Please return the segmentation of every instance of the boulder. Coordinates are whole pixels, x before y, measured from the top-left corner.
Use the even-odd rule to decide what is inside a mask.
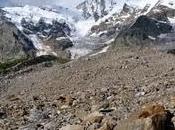
[[[171,111],[166,110],[164,106],[157,104],[153,104],[151,105],[147,105],[143,107],[141,111],[134,116],[130,118],[127,120],[122,121],[113,129],[116,130],[174,130],[174,126],[172,121],[173,115],[169,112]]]
[[[84,130],[84,127],[80,125],[68,125],[66,126],[61,128],[60,130]]]

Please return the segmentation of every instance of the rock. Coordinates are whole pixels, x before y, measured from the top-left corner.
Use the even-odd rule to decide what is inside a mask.
[[[92,113],[88,115],[84,118],[84,122],[93,123],[100,123],[102,120],[104,116],[104,115],[98,112],[93,112],[95,113]]]
[[[67,105],[63,105],[62,107],[61,105],[61,109],[68,109],[70,107]]]
[[[56,128],[56,123],[54,122],[50,122],[44,125],[44,130],[55,130]]]
[[[103,126],[96,130],[112,130],[108,125],[106,122]]]
[[[117,124],[117,122],[114,118],[110,117],[105,117],[102,121],[102,123],[101,121],[102,127],[98,130],[113,130],[113,129]]]
[[[72,106],[74,101],[76,100],[70,96],[61,96],[56,100],[58,100],[65,104],[69,106]]]
[[[66,126],[61,128],[60,130],[84,130],[84,127],[80,125],[68,125]]]
[[[109,113],[117,109],[115,108],[109,108],[103,109],[103,108],[99,110],[100,112],[105,113]]]
[[[58,49],[56,48],[63,50],[64,50],[73,46],[73,45],[72,41],[68,38],[66,37],[62,37],[64,38],[57,38],[55,42],[55,49]]]
[[[172,26],[167,23],[163,23],[158,21],[158,20],[150,18],[147,16],[140,16],[133,25],[128,27],[122,31],[120,32],[115,41],[115,43],[130,45],[144,45],[149,43],[150,44],[151,42],[155,42],[156,38],[161,34],[170,33],[172,30]],[[146,25],[148,26],[145,26]]]
[[[35,53],[36,50],[31,41],[24,35],[18,29],[13,23],[9,22],[5,19],[1,19],[1,15],[0,18],[0,22],[1,20],[0,29],[0,62],[6,62],[13,59],[13,60],[18,59],[23,59],[29,56],[31,56],[31,57],[36,54]]]
[[[115,130],[174,130],[174,126],[172,122],[172,119],[173,115],[167,110],[166,110],[164,106],[157,104],[151,104],[153,105],[148,105],[143,108],[139,114],[136,114],[134,118],[130,118],[119,123],[120,124],[113,129]]]
[[[102,126],[98,123],[94,123],[88,127],[87,130],[96,130],[100,128]]]
[[[6,111],[2,109],[2,111],[0,108],[0,119],[4,119],[8,116],[7,115]]]
[[[82,14],[85,19],[88,19],[89,17],[93,17],[95,21],[97,21],[101,18],[108,14],[108,13],[105,0],[95,1],[94,2],[93,0],[89,2],[85,1],[79,4],[76,8],[79,10],[81,10]],[[113,2],[110,3],[113,4]]]
[[[170,98],[170,104],[172,108],[175,108],[175,97],[173,96],[171,97]]]
[[[132,14],[134,12],[134,8],[125,3],[123,6],[123,10],[122,8],[121,14]]]

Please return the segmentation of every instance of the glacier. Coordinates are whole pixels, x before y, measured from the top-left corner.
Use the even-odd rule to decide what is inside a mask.
[[[66,22],[69,26],[71,29],[71,33],[70,38],[74,43],[74,47],[73,47],[67,50],[72,53],[72,58],[80,57],[88,54],[91,53],[94,48],[92,47],[93,45],[94,40],[88,40],[92,38],[86,38],[84,37],[89,37],[88,35],[91,29],[94,25],[98,25],[102,22],[103,22],[114,14],[120,13],[121,9],[122,10],[125,3],[128,5],[138,9],[142,9],[146,6],[148,5],[149,7],[147,11],[143,14],[145,15],[154,7],[158,4],[164,5],[170,8],[175,8],[175,0],[119,0],[106,0],[105,3],[105,9],[109,13],[96,21],[91,17],[87,19],[83,18],[81,10],[76,10],[76,8],[72,9],[73,10],[63,8],[63,7],[55,5],[55,6],[51,5],[43,6],[44,7],[39,7],[28,5],[23,6],[19,7],[7,7],[1,8],[6,12],[5,16],[12,22],[13,22],[22,32],[23,28],[21,25],[21,21],[24,17],[26,21],[31,21],[36,24],[37,24],[40,19],[42,18],[44,19],[46,23],[52,24],[52,21],[55,20],[59,22]],[[47,53],[51,53],[55,55],[55,53],[51,51],[51,49],[46,46],[42,45],[41,40],[40,42],[36,35],[32,35],[30,36],[35,46],[41,52],[37,55],[43,55]],[[95,6],[94,0],[85,0],[88,4],[88,10],[91,14],[92,13],[91,6]],[[169,18],[170,23],[174,24],[175,22],[175,18]],[[99,38],[100,33],[96,34],[91,35],[91,37],[94,37]],[[123,16],[123,20],[129,16],[125,15],[127,16]],[[100,11],[100,7],[96,10]],[[100,44],[104,44],[108,41],[104,41],[106,42]],[[141,15],[140,13],[138,16]],[[109,41],[111,40],[110,38]],[[88,41],[83,41],[86,40]]]

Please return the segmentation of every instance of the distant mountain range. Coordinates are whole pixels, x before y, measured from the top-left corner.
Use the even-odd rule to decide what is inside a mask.
[[[86,37],[94,37],[97,39],[115,39],[115,43],[128,44],[130,45],[134,43],[135,44],[150,43],[169,44],[175,41],[174,35],[175,13],[175,2],[171,0],[124,0],[120,1],[114,0],[87,0],[77,5],[77,10],[73,10],[59,6],[50,6],[40,7],[32,6],[10,7],[5,7],[1,9],[1,21],[5,26],[1,26],[1,30],[5,33],[5,29],[11,30],[9,34],[5,37],[14,37],[16,41],[13,46],[19,42],[21,47],[17,50],[13,51],[7,47],[9,41],[4,42],[4,35],[1,34],[1,41],[2,51],[5,48],[6,51],[13,52],[12,54],[20,52],[26,53],[31,56],[52,55],[62,57],[70,58],[71,54],[68,48],[73,47],[75,42],[74,37],[80,37],[81,31],[85,31]],[[0,60],[5,59],[4,56],[8,57],[5,52]],[[13,24],[13,27],[9,26],[9,22]]]

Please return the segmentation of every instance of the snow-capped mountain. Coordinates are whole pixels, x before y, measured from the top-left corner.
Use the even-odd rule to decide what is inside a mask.
[[[68,15],[70,11],[66,9],[60,7],[58,11],[58,9],[43,8],[32,6],[25,6],[23,7],[8,7],[2,8],[5,12],[4,16],[10,21],[15,24],[20,31],[25,34],[25,36],[32,40],[34,45],[38,51],[36,54],[38,56],[43,55],[47,55],[51,54],[56,56],[60,54],[60,50],[64,50],[68,48],[73,46],[72,42],[69,37],[73,34],[72,33],[76,31],[75,29],[75,25],[74,23],[79,19],[78,14],[76,15]]]
[[[121,11],[124,5],[126,4],[135,8],[141,9],[145,7],[147,4],[149,7],[149,9],[148,10],[152,8],[158,1],[159,0],[119,0],[121,1],[115,0],[85,0],[85,1],[78,5],[77,8],[78,9],[82,12],[84,17],[86,18],[93,17],[96,21],[103,17],[108,15],[109,16],[113,14],[113,13],[117,13]]]
[[[74,20],[72,16],[71,18],[71,14],[66,16],[65,15],[66,11],[64,14],[62,10],[59,12],[55,12],[58,10],[52,10],[48,8],[42,8],[33,6],[29,6],[27,5],[23,7],[6,7],[2,9],[7,12],[5,16],[11,20],[11,22],[15,23],[19,29],[22,29],[21,24],[21,20],[24,19],[27,21],[31,21],[35,24],[37,24],[41,18],[45,21],[45,23],[51,24],[53,20],[55,20],[62,23],[65,22],[71,27],[73,28],[72,23],[74,23],[75,19]]]
[[[90,17],[94,17],[95,21],[96,21],[101,18],[108,14],[110,10],[111,11],[112,10],[116,3],[114,0],[87,0],[83,2],[76,7],[78,9],[82,11],[83,16],[87,19]]]
[[[130,34],[133,36],[136,32],[138,35],[139,31],[148,38],[155,41],[155,39],[160,39],[159,35],[161,34],[168,33],[173,33],[175,14],[175,1],[169,0],[138,0],[124,0],[117,3],[115,7],[114,6],[112,11],[111,11],[105,16],[97,21],[98,24],[92,27],[91,29],[92,35],[103,36],[108,37],[112,35],[119,37],[119,36],[124,37]],[[155,32],[155,28],[157,28],[159,30],[159,34],[158,32],[154,33],[158,35],[152,35],[152,32]],[[154,26],[153,24],[154,22],[155,26],[156,27],[154,28],[146,29],[144,28],[152,27]],[[145,20],[142,16],[147,16],[146,20],[150,22],[144,21]],[[142,24],[136,27],[135,24],[140,23],[141,22]],[[172,29],[167,29],[166,27],[170,25]],[[148,31],[149,32],[144,32],[142,28],[143,28]],[[134,32],[132,31],[135,26],[135,30],[136,29]],[[125,32],[125,35],[121,35],[121,34]],[[161,30],[166,30],[165,32]],[[143,32],[145,33],[147,34],[143,34]],[[140,29],[142,30],[137,30]]]
[[[152,41],[158,40],[163,42],[167,35],[174,32],[173,28],[175,23],[175,0],[120,0],[122,1],[114,0],[86,0],[76,6],[77,10],[76,9],[72,10],[59,6],[45,6],[39,7],[33,6],[11,7],[5,7],[1,9],[4,11],[3,15],[7,21],[14,23],[23,36],[30,40],[35,48],[36,52],[36,56],[45,55],[50,55],[61,56],[60,52],[64,51],[70,58],[70,54],[75,55],[82,56],[92,52],[92,51],[97,49],[96,47],[99,41],[103,45],[115,38],[119,39],[123,42],[127,42],[134,37],[134,39],[139,37],[139,42],[144,39],[148,39]],[[172,37],[168,36],[170,41],[173,39],[171,34]]]

